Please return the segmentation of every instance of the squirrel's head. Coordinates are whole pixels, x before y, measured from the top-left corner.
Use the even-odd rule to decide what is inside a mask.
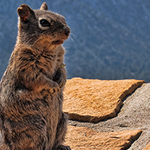
[[[19,27],[18,35],[18,39],[20,43],[25,43],[29,45],[33,45],[39,40],[45,40],[52,45],[56,45],[55,46],[62,44],[68,37],[70,33],[70,29],[67,25],[64,17],[56,13],[54,13],[50,11],[48,11],[48,7],[46,3],[43,3],[40,9],[38,10],[32,10],[29,6],[24,4],[20,6],[17,10],[19,16],[18,29]]]

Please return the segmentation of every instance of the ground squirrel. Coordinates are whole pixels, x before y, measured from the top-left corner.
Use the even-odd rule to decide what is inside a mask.
[[[62,146],[65,137],[67,126],[67,116],[62,112],[63,93],[63,89],[66,82],[66,71],[63,64],[64,58],[64,49],[61,45],[68,37],[70,33],[70,29],[67,25],[63,16],[49,11],[46,3],[43,3],[40,10],[32,10],[28,5],[22,4],[17,10],[19,17],[17,42],[10,58],[9,64],[0,82],[0,130],[1,128],[0,137],[0,150],[70,150],[70,146]]]

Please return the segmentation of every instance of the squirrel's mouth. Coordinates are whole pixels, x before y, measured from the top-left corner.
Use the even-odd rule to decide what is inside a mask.
[[[57,41],[53,41],[52,44],[54,45],[58,45],[63,44],[64,41],[62,40],[55,40]]]

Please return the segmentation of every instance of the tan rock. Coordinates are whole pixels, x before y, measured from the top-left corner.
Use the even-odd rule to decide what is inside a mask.
[[[143,149],[144,150],[150,150],[150,143]]]
[[[122,105],[122,101],[125,97],[133,92],[137,87],[141,86],[144,82],[145,81],[139,80],[95,80],[76,78],[72,78],[74,79],[67,80],[67,81],[64,93],[64,101],[63,108],[64,112],[68,114],[70,119],[75,120],[93,122],[95,122],[116,116],[116,113],[119,112],[120,108]]]
[[[140,130],[119,131],[117,132],[98,132],[89,128],[84,127],[80,127],[68,126],[68,132],[67,132],[65,145],[69,145],[70,146],[72,150],[118,150],[125,149],[129,148],[132,143],[133,142],[139,137],[142,131]]]

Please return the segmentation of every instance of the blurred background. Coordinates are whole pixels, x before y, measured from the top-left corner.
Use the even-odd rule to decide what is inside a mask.
[[[83,1],[75,0],[45,0],[49,6],[49,10],[56,12],[65,16],[67,24],[70,26],[71,30],[70,38],[63,44],[66,49],[65,61],[67,70],[67,78],[78,77],[93,79],[111,80],[114,79],[141,79],[150,82],[150,0],[81,0]],[[43,1],[41,0],[1,0],[0,3],[0,76],[1,78],[8,64],[8,61],[16,41],[17,31],[17,24],[18,16],[16,11],[19,6],[24,3],[29,5],[33,9],[39,9]]]

